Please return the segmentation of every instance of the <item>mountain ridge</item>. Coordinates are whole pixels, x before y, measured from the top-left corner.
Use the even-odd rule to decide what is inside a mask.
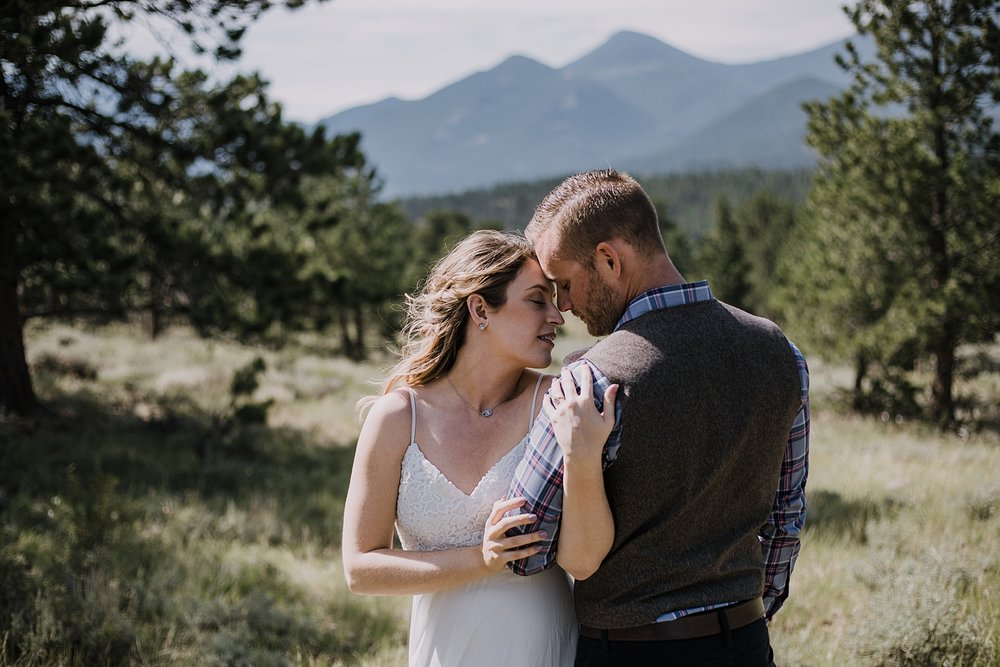
[[[789,168],[804,166],[804,119],[800,107],[810,94],[829,95],[846,86],[847,77],[832,60],[845,39],[800,54],[751,63],[730,65],[706,61],[642,33],[622,30],[567,65],[556,69],[522,54],[510,55],[492,68],[472,73],[416,101],[391,98],[339,112],[320,121],[331,132],[361,131],[363,149],[385,179],[385,196],[429,195],[609,166],[638,167],[649,173],[672,172],[711,164]],[[699,157],[697,142],[725,135],[739,140],[740,127],[732,123],[752,124],[758,134],[773,135],[765,160],[754,162],[754,141],[710,142],[712,161]],[[811,79],[815,85],[785,86]],[[758,106],[745,109],[756,99]]]

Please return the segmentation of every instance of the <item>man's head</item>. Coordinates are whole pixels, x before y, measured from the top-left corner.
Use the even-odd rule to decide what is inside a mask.
[[[666,257],[655,208],[639,184],[626,174],[609,169],[578,174],[568,178],[547,195],[537,208],[525,234],[534,245],[543,270],[556,283],[560,310],[571,310],[586,323],[589,333],[599,336],[611,333],[644,275],[649,275]]]

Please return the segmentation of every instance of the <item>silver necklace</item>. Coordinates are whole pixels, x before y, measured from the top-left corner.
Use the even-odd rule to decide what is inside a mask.
[[[481,417],[486,418],[490,417],[499,406],[513,398],[520,383],[521,375],[518,376],[518,379],[510,393],[498,403],[491,408],[486,408],[481,411],[466,400],[458,390],[450,379],[449,375],[444,376],[457,396],[467,405],[472,409],[480,414]]]

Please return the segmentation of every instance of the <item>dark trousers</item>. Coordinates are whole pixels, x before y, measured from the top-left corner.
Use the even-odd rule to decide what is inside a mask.
[[[773,653],[770,646],[767,626],[764,618],[725,634],[720,634],[692,639],[663,641],[612,641],[580,636],[578,644],[575,667],[647,667],[658,666],[685,667],[773,667]]]

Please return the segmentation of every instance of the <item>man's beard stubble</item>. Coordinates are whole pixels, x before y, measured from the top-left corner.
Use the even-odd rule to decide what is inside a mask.
[[[585,323],[589,334],[596,337],[605,336],[611,334],[623,313],[616,305],[614,292],[611,287],[600,278],[596,271],[593,271],[590,277],[586,298],[587,302],[585,307],[580,309],[577,315]]]

